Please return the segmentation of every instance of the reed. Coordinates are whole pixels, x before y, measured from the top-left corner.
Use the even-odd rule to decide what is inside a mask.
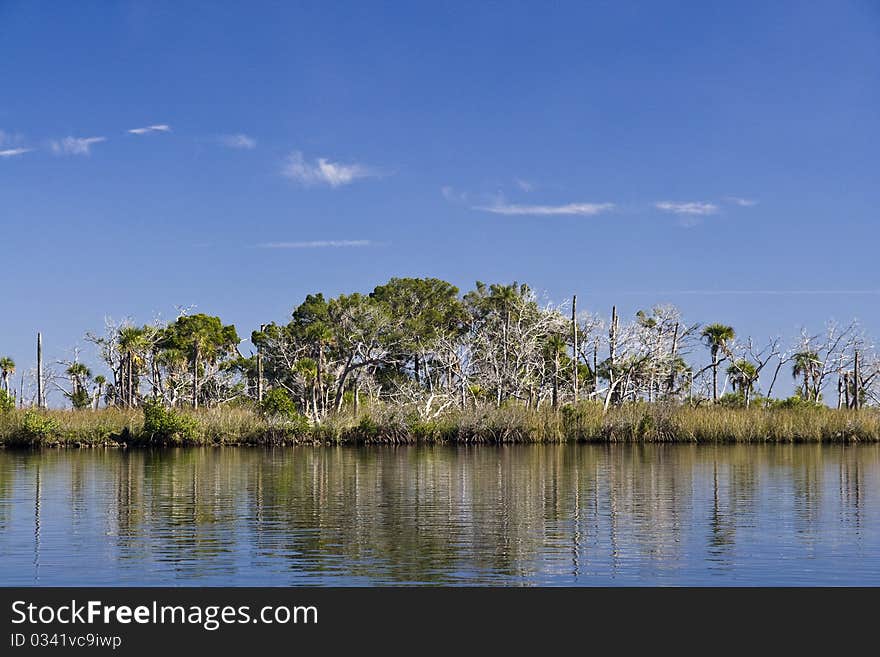
[[[143,410],[104,409],[96,411],[56,411],[14,410],[0,414],[0,445],[8,447],[61,446],[119,446],[325,444],[417,443],[630,442],[746,443],[767,442],[880,442],[880,410],[871,408],[856,411],[825,408],[755,408],[745,409],[640,403],[619,405],[604,413],[599,403],[583,402],[576,406],[535,410],[519,405],[448,411],[435,418],[421,419],[413,408],[384,405],[365,406],[358,416],[344,413],[332,415],[319,424],[310,424],[302,418],[265,417],[249,407],[220,407],[197,410],[163,410],[151,417]]]

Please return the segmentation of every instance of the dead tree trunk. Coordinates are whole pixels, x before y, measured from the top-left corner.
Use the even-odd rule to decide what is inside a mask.
[[[573,366],[573,398],[574,404],[577,404],[579,396],[579,377],[578,368],[579,354],[578,335],[577,312],[577,297],[575,294],[572,299],[572,315],[571,319],[572,327],[572,336],[573,356],[572,360]]]
[[[334,410],[337,414],[342,410],[343,402],[343,394],[348,377],[353,368],[352,365],[355,355],[351,354],[348,359],[342,371],[336,390],[336,394],[334,400]]]
[[[319,340],[318,348],[317,371],[317,375],[318,397],[320,401],[320,408],[316,408],[316,413],[322,417],[324,416],[326,407],[325,403],[323,379],[323,364],[324,359],[323,342]]]
[[[262,348],[258,343],[257,348],[257,400],[260,404],[263,400],[263,365]],[[265,329],[265,324],[261,324],[260,329],[261,334]]]
[[[194,409],[198,409],[198,400],[199,386],[198,369],[200,354],[198,339],[194,344],[193,371],[193,382],[192,405]]]
[[[855,410],[859,410],[861,401],[860,397],[861,387],[860,358],[859,350],[856,350],[854,356],[853,383],[853,387],[854,391],[853,396],[853,407]]]
[[[555,350],[554,359],[554,370],[552,392],[552,405],[555,410],[558,406],[559,378],[559,354],[558,350]]]
[[[358,417],[359,407],[359,377],[355,377],[354,382],[354,391],[353,408],[353,412],[356,419]]]
[[[127,405],[130,409],[134,405],[133,382],[133,362],[132,353],[129,349],[127,353]]]
[[[672,395],[675,387],[676,367],[676,361],[679,333],[679,323],[675,322],[674,331],[670,360],[670,370],[667,385],[667,394]]]
[[[42,344],[41,333],[37,332],[37,408],[43,408],[43,375],[42,352]]]
[[[615,363],[619,324],[619,320],[615,305],[612,309],[611,323],[609,331],[609,391],[611,395],[610,401],[615,401],[618,395],[615,391],[616,376],[615,375]]]

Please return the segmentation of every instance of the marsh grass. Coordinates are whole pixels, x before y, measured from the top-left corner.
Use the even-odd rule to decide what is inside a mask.
[[[621,405],[603,413],[599,404],[584,401],[576,407],[534,410],[516,405],[449,411],[433,419],[421,419],[413,409],[383,405],[366,406],[357,417],[343,413],[329,417],[316,426],[298,418],[271,417],[244,406],[163,412],[145,422],[144,410],[104,409],[97,411],[37,410],[16,410],[0,413],[0,445],[11,447],[57,446],[121,446],[321,444],[352,443],[356,444],[433,442],[440,443],[609,442],[686,442],[690,443],[751,442],[880,442],[880,411],[871,408],[858,411],[815,408],[769,409],[740,409],[640,403]]]
[[[86,446],[112,444],[117,444],[122,435],[139,429],[143,423],[143,414],[140,410],[104,409],[96,412],[61,410],[29,410],[17,410],[0,414],[0,444],[11,446]]]

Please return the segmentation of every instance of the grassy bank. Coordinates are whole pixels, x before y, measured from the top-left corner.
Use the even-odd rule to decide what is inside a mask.
[[[225,407],[196,411],[170,411],[156,407],[129,410],[109,409],[94,411],[52,411],[16,410],[0,414],[0,445],[8,447],[71,446],[237,445],[448,442],[452,443],[581,442],[880,442],[880,413],[875,408],[855,411],[820,408],[777,409],[739,409],[641,404],[630,404],[612,408],[604,415],[600,406],[585,402],[574,408],[531,410],[518,406],[449,412],[432,420],[421,420],[405,408],[373,407],[356,416],[343,414],[330,417],[317,426],[300,419],[267,418],[250,409]]]

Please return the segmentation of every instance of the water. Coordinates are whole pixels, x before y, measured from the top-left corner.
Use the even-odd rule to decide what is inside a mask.
[[[405,447],[244,449],[240,448],[145,451],[96,450],[0,451],[0,585],[318,585],[483,584],[502,585],[702,585],[785,584],[880,585],[880,448],[803,445],[749,446],[564,445],[560,446]]]

